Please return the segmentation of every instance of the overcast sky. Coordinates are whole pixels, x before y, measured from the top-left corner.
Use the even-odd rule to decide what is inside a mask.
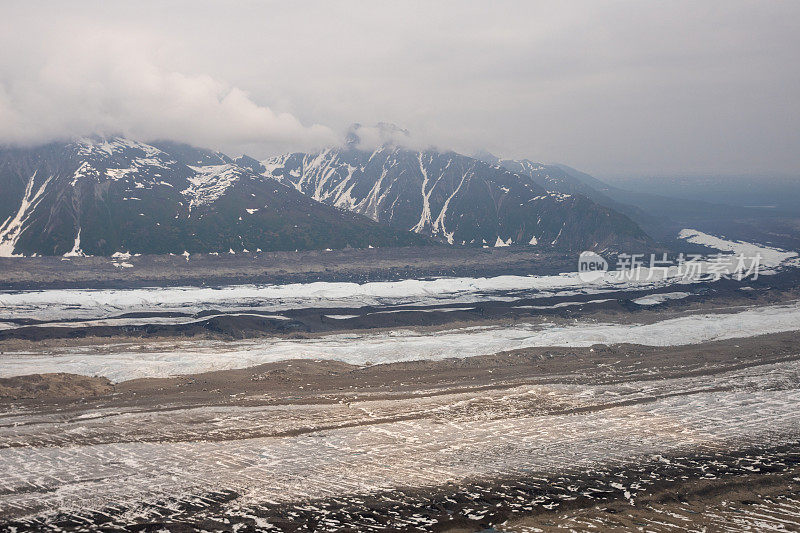
[[[4,0],[0,20],[0,143],[36,143],[83,134],[118,132],[145,140],[168,138],[235,153],[263,156],[287,150],[306,150],[338,141],[349,124],[388,121],[410,130],[416,141],[469,153],[481,147],[502,156],[565,163],[596,175],[731,174],[800,173],[800,1],[715,1],[391,2],[206,2],[202,1],[50,2]]]

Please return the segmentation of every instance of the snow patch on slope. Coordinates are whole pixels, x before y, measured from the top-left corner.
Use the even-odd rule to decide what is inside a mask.
[[[77,234],[72,248],[71,250],[63,255],[63,257],[81,257],[85,256],[85,255],[81,248],[81,228],[78,228]]]
[[[651,294],[631,301],[636,304],[645,306],[656,305],[663,303],[670,300],[681,299],[691,296],[691,293],[685,292],[672,292],[670,293]]]
[[[77,149],[77,153],[82,156],[97,156],[101,157],[112,156],[133,149],[142,151],[146,157],[163,157],[167,155],[160,150],[150,145],[137,141],[120,137],[114,137],[107,139],[96,139],[85,137],[78,140],[74,143]]]
[[[774,268],[791,259],[798,257],[798,253],[764,245],[741,241],[733,241],[724,239],[693,229],[682,229],[679,234],[679,238],[691,243],[701,245],[723,251],[732,252],[736,255],[742,255],[749,258],[760,256],[761,259],[760,264],[765,267]]]
[[[244,171],[238,166],[230,164],[222,164],[197,167],[189,166],[196,174],[188,179],[191,185],[181,193],[190,199],[190,209],[199,205],[210,204],[220,198],[233,185],[242,177]]]
[[[0,227],[0,257],[10,257],[15,255],[14,251],[20,236],[25,228],[25,224],[33,211],[41,200],[44,192],[52,177],[50,177],[34,192],[35,179],[38,172],[34,172],[28,182],[19,208],[16,214],[9,217]]]
[[[159,169],[168,170],[177,163],[166,153],[150,145],[128,139],[121,138],[101,139],[84,138],[72,144],[75,149],[77,156],[84,160],[74,175],[70,185],[74,186],[83,179],[93,178],[99,181],[104,178],[114,181],[122,180],[138,174],[146,173],[151,169]],[[109,163],[124,166],[105,168]],[[156,179],[161,174],[155,174]],[[149,176],[154,182],[153,176]]]

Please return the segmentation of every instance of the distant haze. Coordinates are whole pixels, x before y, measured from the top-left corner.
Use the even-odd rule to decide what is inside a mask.
[[[260,157],[291,150],[307,150],[341,141],[349,123],[391,122],[409,130],[416,143],[469,153],[482,148],[501,156],[564,163],[598,175],[687,173],[752,175],[800,173],[800,2],[718,0],[654,2],[631,1],[509,2],[271,2],[145,1],[112,3],[101,1],[46,2],[5,0],[0,21],[0,143],[33,144],[94,133],[120,133],[143,140],[168,139]]]

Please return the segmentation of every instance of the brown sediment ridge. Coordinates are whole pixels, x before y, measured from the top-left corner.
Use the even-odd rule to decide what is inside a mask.
[[[796,466],[799,462],[797,413],[792,398],[797,389],[800,331],[684,346],[597,345],[587,348],[532,348],[470,358],[360,366],[331,361],[293,360],[246,368],[170,378],[132,380],[111,385],[98,379],[93,397],[85,386],[87,378],[75,377],[77,397],[69,397],[70,376],[54,375],[1,381],[4,390],[42,391],[37,398],[7,397],[0,404],[0,460],[8,473],[0,500],[7,525],[29,530],[38,526],[176,529],[248,530],[264,520],[287,532],[308,529],[338,531],[355,524],[382,524],[388,529],[444,531],[457,528],[526,531],[526,520],[572,523],[586,519],[610,527],[604,509],[623,520],[654,524],[660,511],[690,514],[700,508],[722,515],[726,493],[745,501],[763,496],[784,521],[792,517],[782,505],[796,493]],[[683,494],[686,501],[667,501],[669,492]],[[84,499],[86,484],[92,485],[92,502]],[[630,498],[648,507],[630,510]],[[51,393],[40,383],[53,380]],[[718,500],[701,501],[706,493]]]
[[[393,399],[416,396],[513,387],[522,384],[570,384],[589,385],[710,375],[748,367],[793,360],[800,357],[800,332],[783,333],[682,346],[658,347],[628,344],[598,345],[589,348],[537,347],[465,358],[454,358],[436,361],[429,360],[358,366],[336,361],[320,361],[301,359],[267,363],[253,367],[163,378],[143,378],[112,384],[104,377],[90,377],[66,374],[46,374],[0,379],[0,401],[6,404],[87,409],[93,406],[132,406],[160,408],[169,405],[257,405],[316,402],[341,402],[352,398]]]

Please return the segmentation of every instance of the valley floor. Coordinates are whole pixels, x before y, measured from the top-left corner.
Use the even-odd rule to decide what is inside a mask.
[[[527,246],[503,248],[470,248],[439,245],[420,247],[357,249],[348,250],[214,254],[170,255],[127,256],[120,258],[96,257],[36,257],[18,258],[0,257],[0,290],[29,290],[59,288],[118,288],[181,286],[213,286],[254,283],[307,283],[317,281],[348,281],[363,282],[371,280],[406,279],[439,276],[492,276],[512,274],[525,275],[532,273],[547,274],[574,270],[577,260],[575,253],[541,250]]]
[[[779,263],[759,279],[686,282],[676,278],[590,285],[571,275],[510,276],[292,285],[7,291],[0,298],[0,530],[339,531],[418,530],[422,531],[681,530],[791,530],[800,528],[800,310],[799,269]],[[783,253],[777,261],[794,261],[796,256]]]
[[[349,526],[362,530],[387,528],[445,530],[453,526],[474,531],[491,526],[508,531],[536,531],[535,527],[592,524],[602,527],[640,520],[657,528],[660,520],[682,524],[698,506],[732,514],[731,506],[745,509],[738,518],[756,525],[765,512],[776,523],[793,519],[800,445],[800,359],[798,331],[679,347],[647,347],[631,344],[588,348],[541,348],[439,362],[423,361],[361,367],[340,363],[297,360],[207,374],[123,382],[74,400],[58,396],[8,402],[0,421],[0,511],[7,528],[101,526],[138,530],[146,525],[231,530],[274,527],[285,530],[334,530]],[[704,523],[725,520],[704,515]],[[714,501],[696,494],[716,493]]]

